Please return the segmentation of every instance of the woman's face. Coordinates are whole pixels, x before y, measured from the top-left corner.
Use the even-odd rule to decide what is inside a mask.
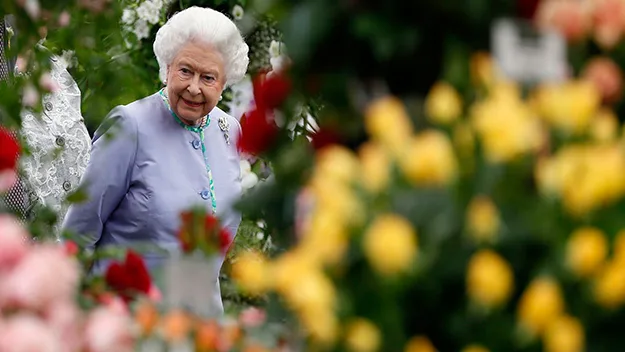
[[[170,104],[173,110],[183,122],[193,125],[210,112],[217,104],[224,88],[225,83],[224,64],[221,54],[213,46],[196,41],[191,41],[182,47],[173,61],[168,67],[167,80],[167,90]]]

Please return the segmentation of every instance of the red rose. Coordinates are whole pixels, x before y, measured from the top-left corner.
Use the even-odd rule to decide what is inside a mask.
[[[278,128],[273,121],[268,119],[264,110],[256,109],[245,114],[241,120],[241,135],[238,140],[237,145],[240,152],[247,153],[253,155],[257,155],[264,152],[270,148],[277,136],[278,132]]]
[[[270,76],[262,75],[257,76],[253,84],[255,101],[257,109],[262,110],[271,110],[279,107],[286,99],[291,90],[291,82],[286,76],[281,73],[274,73]]]
[[[2,127],[0,127],[0,172],[7,169],[14,170],[16,167],[20,152],[20,147],[17,141],[9,131]]]
[[[226,254],[230,246],[231,242],[231,236],[229,231],[225,229],[221,229],[220,233],[219,231],[220,249],[222,254]]]
[[[143,260],[138,254],[129,249],[124,262],[113,262],[107,269],[105,276],[106,283],[127,302],[131,300],[134,294],[148,294],[151,286],[151,278]]]

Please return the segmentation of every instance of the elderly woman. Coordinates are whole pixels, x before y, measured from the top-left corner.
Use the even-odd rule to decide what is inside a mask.
[[[160,67],[160,77],[166,86],[159,92],[124,106],[114,108],[95,134],[89,164],[83,180],[88,197],[88,201],[71,206],[64,222],[64,228],[81,236],[89,249],[97,250],[109,245],[124,246],[149,243],[157,249],[143,254],[149,269],[157,268],[180,249],[177,234],[180,224],[179,213],[197,206],[204,207],[208,213],[216,214],[232,236],[236,234],[241,218],[231,207],[240,195],[240,170],[236,139],[240,133],[240,126],[237,120],[216,107],[225,86],[235,83],[244,76],[248,63],[248,48],[234,23],[224,15],[211,9],[192,7],[173,15],[157,33],[153,48]],[[92,270],[100,274],[105,268],[105,262],[96,262]]]

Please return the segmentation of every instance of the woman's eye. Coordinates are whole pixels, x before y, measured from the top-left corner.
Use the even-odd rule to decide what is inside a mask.
[[[185,74],[189,74],[192,72],[189,69],[185,68],[181,68],[180,71],[181,73]]]
[[[210,76],[204,76],[204,80],[209,81],[207,82],[211,82],[215,80],[214,77]]]

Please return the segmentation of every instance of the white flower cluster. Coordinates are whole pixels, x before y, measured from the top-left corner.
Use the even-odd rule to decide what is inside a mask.
[[[137,40],[141,40],[147,38],[153,25],[159,23],[164,19],[167,8],[176,0],[131,0],[125,8],[124,8],[121,20],[125,32],[132,33],[136,36]]]

